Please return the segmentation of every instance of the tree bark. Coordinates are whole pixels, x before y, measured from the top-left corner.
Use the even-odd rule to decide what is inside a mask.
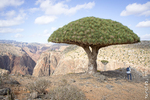
[[[97,61],[96,63],[98,51],[100,47],[95,46],[91,46],[92,50],[92,52],[89,47],[90,46],[82,46],[85,51],[86,51],[88,58],[88,72],[87,70],[88,74],[95,74],[97,71]]]

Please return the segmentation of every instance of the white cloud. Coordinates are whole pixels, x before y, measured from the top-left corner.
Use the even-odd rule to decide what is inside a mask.
[[[149,16],[150,14],[150,2],[148,2],[144,4],[136,4],[138,3],[128,4],[130,5],[126,6],[126,9],[122,11],[120,15],[122,16],[135,15],[142,15]]]
[[[30,8],[29,11],[33,13],[34,12],[35,12],[39,10],[39,8]]]
[[[143,22],[139,22],[136,26],[137,27],[150,27],[150,21],[141,21]]]
[[[140,39],[145,40],[150,40],[150,34],[146,34],[140,37],[142,38]]]
[[[55,16],[63,14],[67,15],[71,15],[76,13],[78,10],[83,9],[91,9],[95,6],[95,2],[91,2],[80,5],[76,5],[75,7],[71,7],[69,8],[67,4],[64,3],[71,1],[69,0],[67,0],[55,3],[55,0],[37,0],[35,4],[38,5],[40,5],[39,11],[40,10],[44,11],[45,15],[37,18],[35,20],[35,24],[47,24],[54,21],[57,17]]]
[[[1,16],[6,16],[8,18],[14,17],[16,14],[17,13],[13,10],[9,11],[5,13],[3,12],[2,11]]]
[[[24,31],[24,29],[18,29],[6,28],[0,28],[0,33],[15,33]]]
[[[6,27],[11,26],[18,25],[24,22],[24,21],[26,14],[25,15],[24,11],[20,10],[19,14],[16,16],[12,18],[9,18],[4,20],[0,20],[0,27]],[[6,12],[6,14],[7,14],[7,13]]]
[[[67,10],[63,13],[67,15],[74,14],[79,10],[82,9],[92,9],[95,4],[94,2],[89,2],[87,5],[86,3],[82,5],[76,5],[76,6],[69,9],[65,9]]]
[[[51,15],[57,15],[64,14],[68,15],[76,13],[78,10],[83,9],[89,9],[93,8],[94,5],[95,7],[95,2],[91,2],[80,5],[77,5],[74,7],[69,8],[67,4],[63,4],[66,2],[60,2],[56,3],[52,0],[38,0],[36,3],[36,5],[40,4],[40,9],[44,11],[46,13],[44,14]]]
[[[18,38],[22,38],[24,36],[21,34],[17,34],[13,37]]]
[[[0,0],[0,10],[1,10],[6,7],[9,6],[19,6],[23,4],[24,2],[24,0]]]
[[[43,16],[36,18],[34,23],[37,24],[47,24],[54,21],[57,17],[55,16]]]
[[[141,13],[141,15],[150,16],[150,10],[148,11],[144,11],[146,12]]]

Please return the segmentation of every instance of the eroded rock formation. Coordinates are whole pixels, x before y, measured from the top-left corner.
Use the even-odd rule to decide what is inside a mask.
[[[60,59],[61,54],[58,52],[47,51],[47,52],[42,53],[39,60],[38,61],[35,67],[33,72],[33,76],[39,77],[40,76],[49,76],[53,74],[57,66]]]
[[[36,64],[35,61],[33,61],[31,57],[26,54],[27,53],[23,51],[20,47],[16,47],[8,44],[0,44],[0,67],[1,69],[5,69],[9,71],[12,74],[17,74],[19,73],[23,75],[30,74],[32,75],[33,71],[33,67],[34,68]]]

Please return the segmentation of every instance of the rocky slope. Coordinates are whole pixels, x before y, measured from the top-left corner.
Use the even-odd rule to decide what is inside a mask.
[[[134,68],[143,73],[143,75],[146,74],[150,74],[150,41],[142,41],[142,42],[134,44],[116,45],[105,47],[100,49],[99,52],[97,60],[98,68],[98,70],[102,71],[106,70],[114,70],[120,68],[128,67],[129,65]],[[66,53],[62,56],[54,73],[55,75],[62,74],[84,72],[87,70],[88,59],[86,54],[84,50],[80,47],[77,47],[77,49],[75,49]],[[105,65],[102,62],[101,64],[101,60],[105,60],[109,61],[109,63]]]
[[[49,50],[51,45],[40,44],[36,43],[29,43],[31,44],[27,44],[27,45],[22,47],[25,52],[26,52],[36,63],[39,58],[42,52],[46,51],[48,48]]]
[[[33,76],[37,76],[35,77],[42,76],[49,76],[53,74],[57,66],[61,56],[62,55],[58,52],[47,51],[47,52],[42,53],[39,60],[38,61],[35,67],[33,72]]]
[[[9,44],[13,45],[13,46],[22,48],[36,63],[39,58],[41,53],[47,50],[48,49],[52,49],[50,47],[52,46],[50,44],[46,44],[34,43],[20,42],[15,41],[11,40],[0,40],[0,43]]]
[[[19,73],[24,75],[27,74],[31,74],[33,73],[33,69],[36,63],[32,59],[22,48],[13,46],[14,45],[6,44],[1,44],[0,42],[0,68],[8,70],[11,74],[14,74]]]
[[[57,44],[59,45],[54,45],[50,47],[50,50],[48,50],[42,53],[38,61],[37,62],[33,72],[33,76],[39,77],[40,76],[48,76],[52,75],[55,71],[56,67],[57,67],[61,57],[63,53],[64,49],[68,47],[68,45],[63,45]]]
[[[0,43],[6,44],[10,44],[16,47],[19,47],[23,49],[35,62],[37,62],[42,52],[45,52],[46,50],[55,51],[63,51],[66,46],[69,46],[66,44],[52,44],[46,43],[48,44],[34,43],[20,42],[19,42],[11,40],[0,40]]]

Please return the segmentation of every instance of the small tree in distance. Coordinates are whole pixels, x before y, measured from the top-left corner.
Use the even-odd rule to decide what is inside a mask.
[[[61,28],[60,28],[53,32],[53,34],[49,37],[48,42],[61,43],[74,44],[80,46],[84,49],[87,54],[89,60],[88,65],[88,72],[89,74],[93,74],[97,72],[97,61],[96,63],[98,51],[99,49],[110,45],[125,44],[129,44],[133,43],[140,42],[140,38],[131,30],[127,27],[118,22],[110,20],[111,19],[104,19],[93,17],[85,17],[69,23],[70,24],[65,25]],[[90,46],[91,48],[93,50],[90,50]]]

